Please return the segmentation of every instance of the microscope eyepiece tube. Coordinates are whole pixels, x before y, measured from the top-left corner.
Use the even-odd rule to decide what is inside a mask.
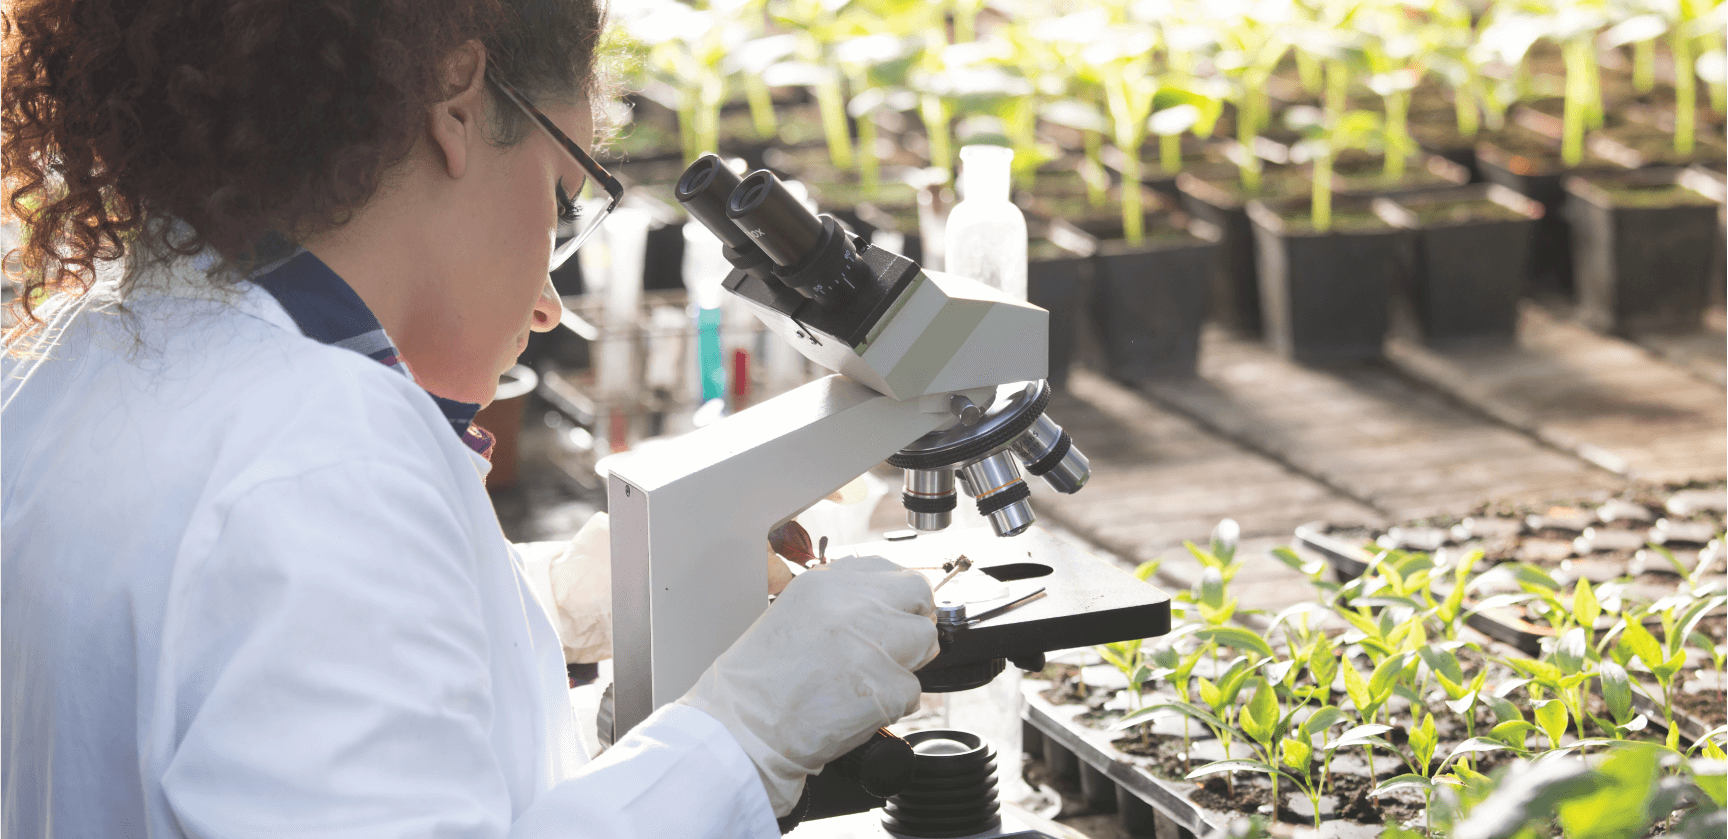
[[[989,456],[961,467],[960,472],[963,483],[976,500],[979,512],[989,520],[996,535],[1000,537],[1014,536],[1023,532],[1035,522],[1036,518],[1028,502],[1030,491],[1020,476],[1018,469],[1006,450],[1001,450]]]
[[[742,180],[714,153],[703,155],[687,168],[676,185],[675,196],[689,214],[710,230],[726,245],[736,250],[750,250],[755,244],[727,215],[727,202]]]
[[[730,194],[726,207],[726,214],[736,226],[782,267],[796,266],[821,244],[824,231],[822,221],[790,193],[778,177],[768,170],[758,170],[747,175]]]
[[[951,524],[953,511],[957,505],[955,490],[955,473],[950,467],[930,470],[904,469],[904,488],[902,500],[907,512],[908,526],[912,529],[925,532],[941,531]]]
[[[1084,487],[1090,476],[1089,461],[1073,442],[1070,436],[1046,415],[1040,415],[1029,428],[1008,445],[1025,465],[1028,473],[1041,477],[1053,488],[1066,494],[1072,494]]]

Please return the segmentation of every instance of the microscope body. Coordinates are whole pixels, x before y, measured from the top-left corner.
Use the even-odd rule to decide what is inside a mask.
[[[921,269],[915,262],[855,240],[830,216],[815,216],[791,199],[774,175],[761,170],[741,180],[710,154],[689,168],[677,187],[687,211],[720,236],[733,269],[723,284],[773,331],[832,374],[645,452],[619,455],[608,476],[613,600],[615,737],[682,695],[768,606],[766,561],[767,533],[885,460],[905,469],[908,522],[916,530],[947,528],[959,483],[1002,537],[1020,534],[1034,520],[1014,457],[1061,492],[1078,491],[1090,473],[1084,455],[1043,412],[1049,400],[1047,376],[1048,313],[973,280]],[[944,652],[918,674],[927,691],[961,690],[986,684],[1009,661],[1041,664],[1043,651],[1161,634],[1169,630],[1169,599],[1150,587],[1117,596],[1121,581],[1093,569],[1057,561],[1049,596],[991,621],[972,620],[939,628]],[[868,783],[856,752],[840,762],[854,770],[812,776],[808,818],[861,812],[894,793]],[[883,732],[908,757],[910,747]]]

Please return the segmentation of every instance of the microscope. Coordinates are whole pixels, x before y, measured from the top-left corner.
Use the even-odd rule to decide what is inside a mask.
[[[614,637],[614,736],[618,736],[685,692],[769,605],[764,560],[767,534],[883,461],[904,471],[903,503],[911,530],[930,534],[948,527],[963,491],[1002,543],[1032,546],[1021,550],[973,550],[973,569],[997,583],[975,598],[937,591],[940,654],[917,674],[926,693],[981,688],[1012,662],[1023,669],[1042,669],[1045,652],[1166,634],[1170,626],[1169,597],[1131,575],[1079,551],[1031,550],[1053,541],[1021,536],[1036,522],[1022,470],[1063,493],[1078,492],[1090,478],[1089,462],[1067,433],[1047,415],[1048,313],[973,280],[933,271],[854,237],[832,217],[811,212],[765,169],[741,177],[711,153],[691,164],[676,185],[677,200],[720,239],[733,269],[722,283],[771,330],[832,374],[645,452],[619,455],[609,475]],[[903,739],[884,731],[810,779],[798,810],[781,825],[887,808],[881,829],[895,836],[1033,836],[1000,831],[990,746],[967,732],[919,732]],[[906,567],[926,567],[971,534],[959,532],[881,543],[868,549]]]

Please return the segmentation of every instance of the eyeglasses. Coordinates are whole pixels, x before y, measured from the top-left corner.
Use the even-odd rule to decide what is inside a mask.
[[[574,196],[559,195],[561,219],[573,222],[576,226],[574,234],[555,245],[550,259],[549,272],[560,267],[619,205],[625,193],[622,184],[565,134],[544,114],[527,100],[523,94],[506,81],[489,60],[485,77],[579,165],[609,196],[604,206],[585,221],[578,216]]]

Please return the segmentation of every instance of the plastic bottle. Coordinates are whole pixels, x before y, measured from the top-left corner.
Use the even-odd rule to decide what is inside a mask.
[[[977,280],[1000,290],[1013,299],[1027,299],[1027,230],[1023,213],[1010,200],[1012,149],[993,145],[969,145],[961,149],[961,198],[949,215],[944,236],[944,271]]]

